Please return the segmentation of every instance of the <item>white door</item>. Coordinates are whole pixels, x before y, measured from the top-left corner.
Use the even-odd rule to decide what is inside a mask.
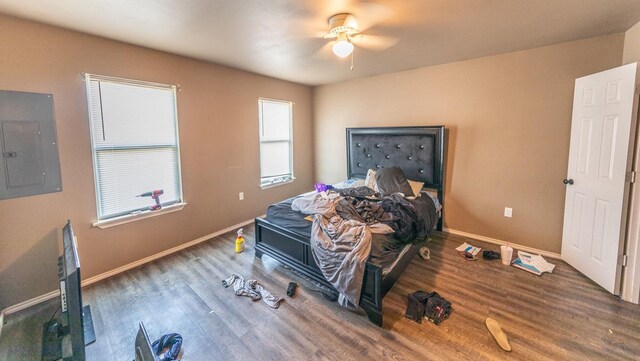
[[[621,252],[621,246],[624,235],[623,208],[625,201],[625,179],[628,166],[631,124],[636,68],[637,63],[633,63],[577,79],[575,85],[568,170],[565,181],[566,191],[562,246],[562,258],[578,270],[612,293],[619,293],[621,267],[618,266],[618,256]]]

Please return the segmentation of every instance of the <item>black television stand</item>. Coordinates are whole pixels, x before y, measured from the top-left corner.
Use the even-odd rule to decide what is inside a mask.
[[[95,332],[92,317],[91,310],[89,305],[85,305],[82,309],[83,322],[83,326],[85,346],[86,346],[96,341]]]
[[[43,324],[42,341],[42,348],[41,361],[54,361],[62,359],[62,341],[64,332],[62,326],[58,324],[57,318],[54,322],[46,322]]]
[[[51,322],[46,322],[43,324],[42,353],[41,361],[55,361],[63,359],[63,337],[69,333],[68,327],[63,326],[59,323],[61,319],[56,319]],[[95,333],[90,306],[86,305],[82,308],[84,336],[85,346],[86,346],[96,341]]]

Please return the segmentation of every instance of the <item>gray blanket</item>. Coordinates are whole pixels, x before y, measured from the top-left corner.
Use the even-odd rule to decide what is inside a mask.
[[[314,214],[310,240],[313,256],[324,276],[340,293],[339,303],[344,306],[351,305],[358,306],[361,292],[365,266],[371,251],[372,233],[386,234],[393,233],[393,229],[382,223],[367,224],[356,220],[346,220],[336,213],[336,204],[344,198],[335,193],[314,193],[304,195],[292,201],[292,209],[307,214]]]

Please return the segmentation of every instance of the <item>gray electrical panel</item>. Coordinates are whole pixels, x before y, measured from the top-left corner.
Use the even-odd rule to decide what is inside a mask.
[[[53,105],[53,96],[49,94],[32,93],[0,90],[0,200],[61,191],[62,189]]]

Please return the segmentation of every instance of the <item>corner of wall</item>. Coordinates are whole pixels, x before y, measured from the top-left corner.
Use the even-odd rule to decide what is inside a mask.
[[[638,22],[624,33],[624,45],[623,52],[622,65],[635,62],[640,62],[640,22]],[[640,71],[636,75],[636,84],[640,84]]]
[[[311,171],[311,178],[314,184],[317,180],[318,171],[317,168],[317,147],[316,134],[318,133],[316,121],[317,117],[316,112],[316,98],[318,86],[312,86],[311,89],[310,116],[311,114],[311,140],[310,138],[312,152],[311,155],[311,160],[312,164]]]

